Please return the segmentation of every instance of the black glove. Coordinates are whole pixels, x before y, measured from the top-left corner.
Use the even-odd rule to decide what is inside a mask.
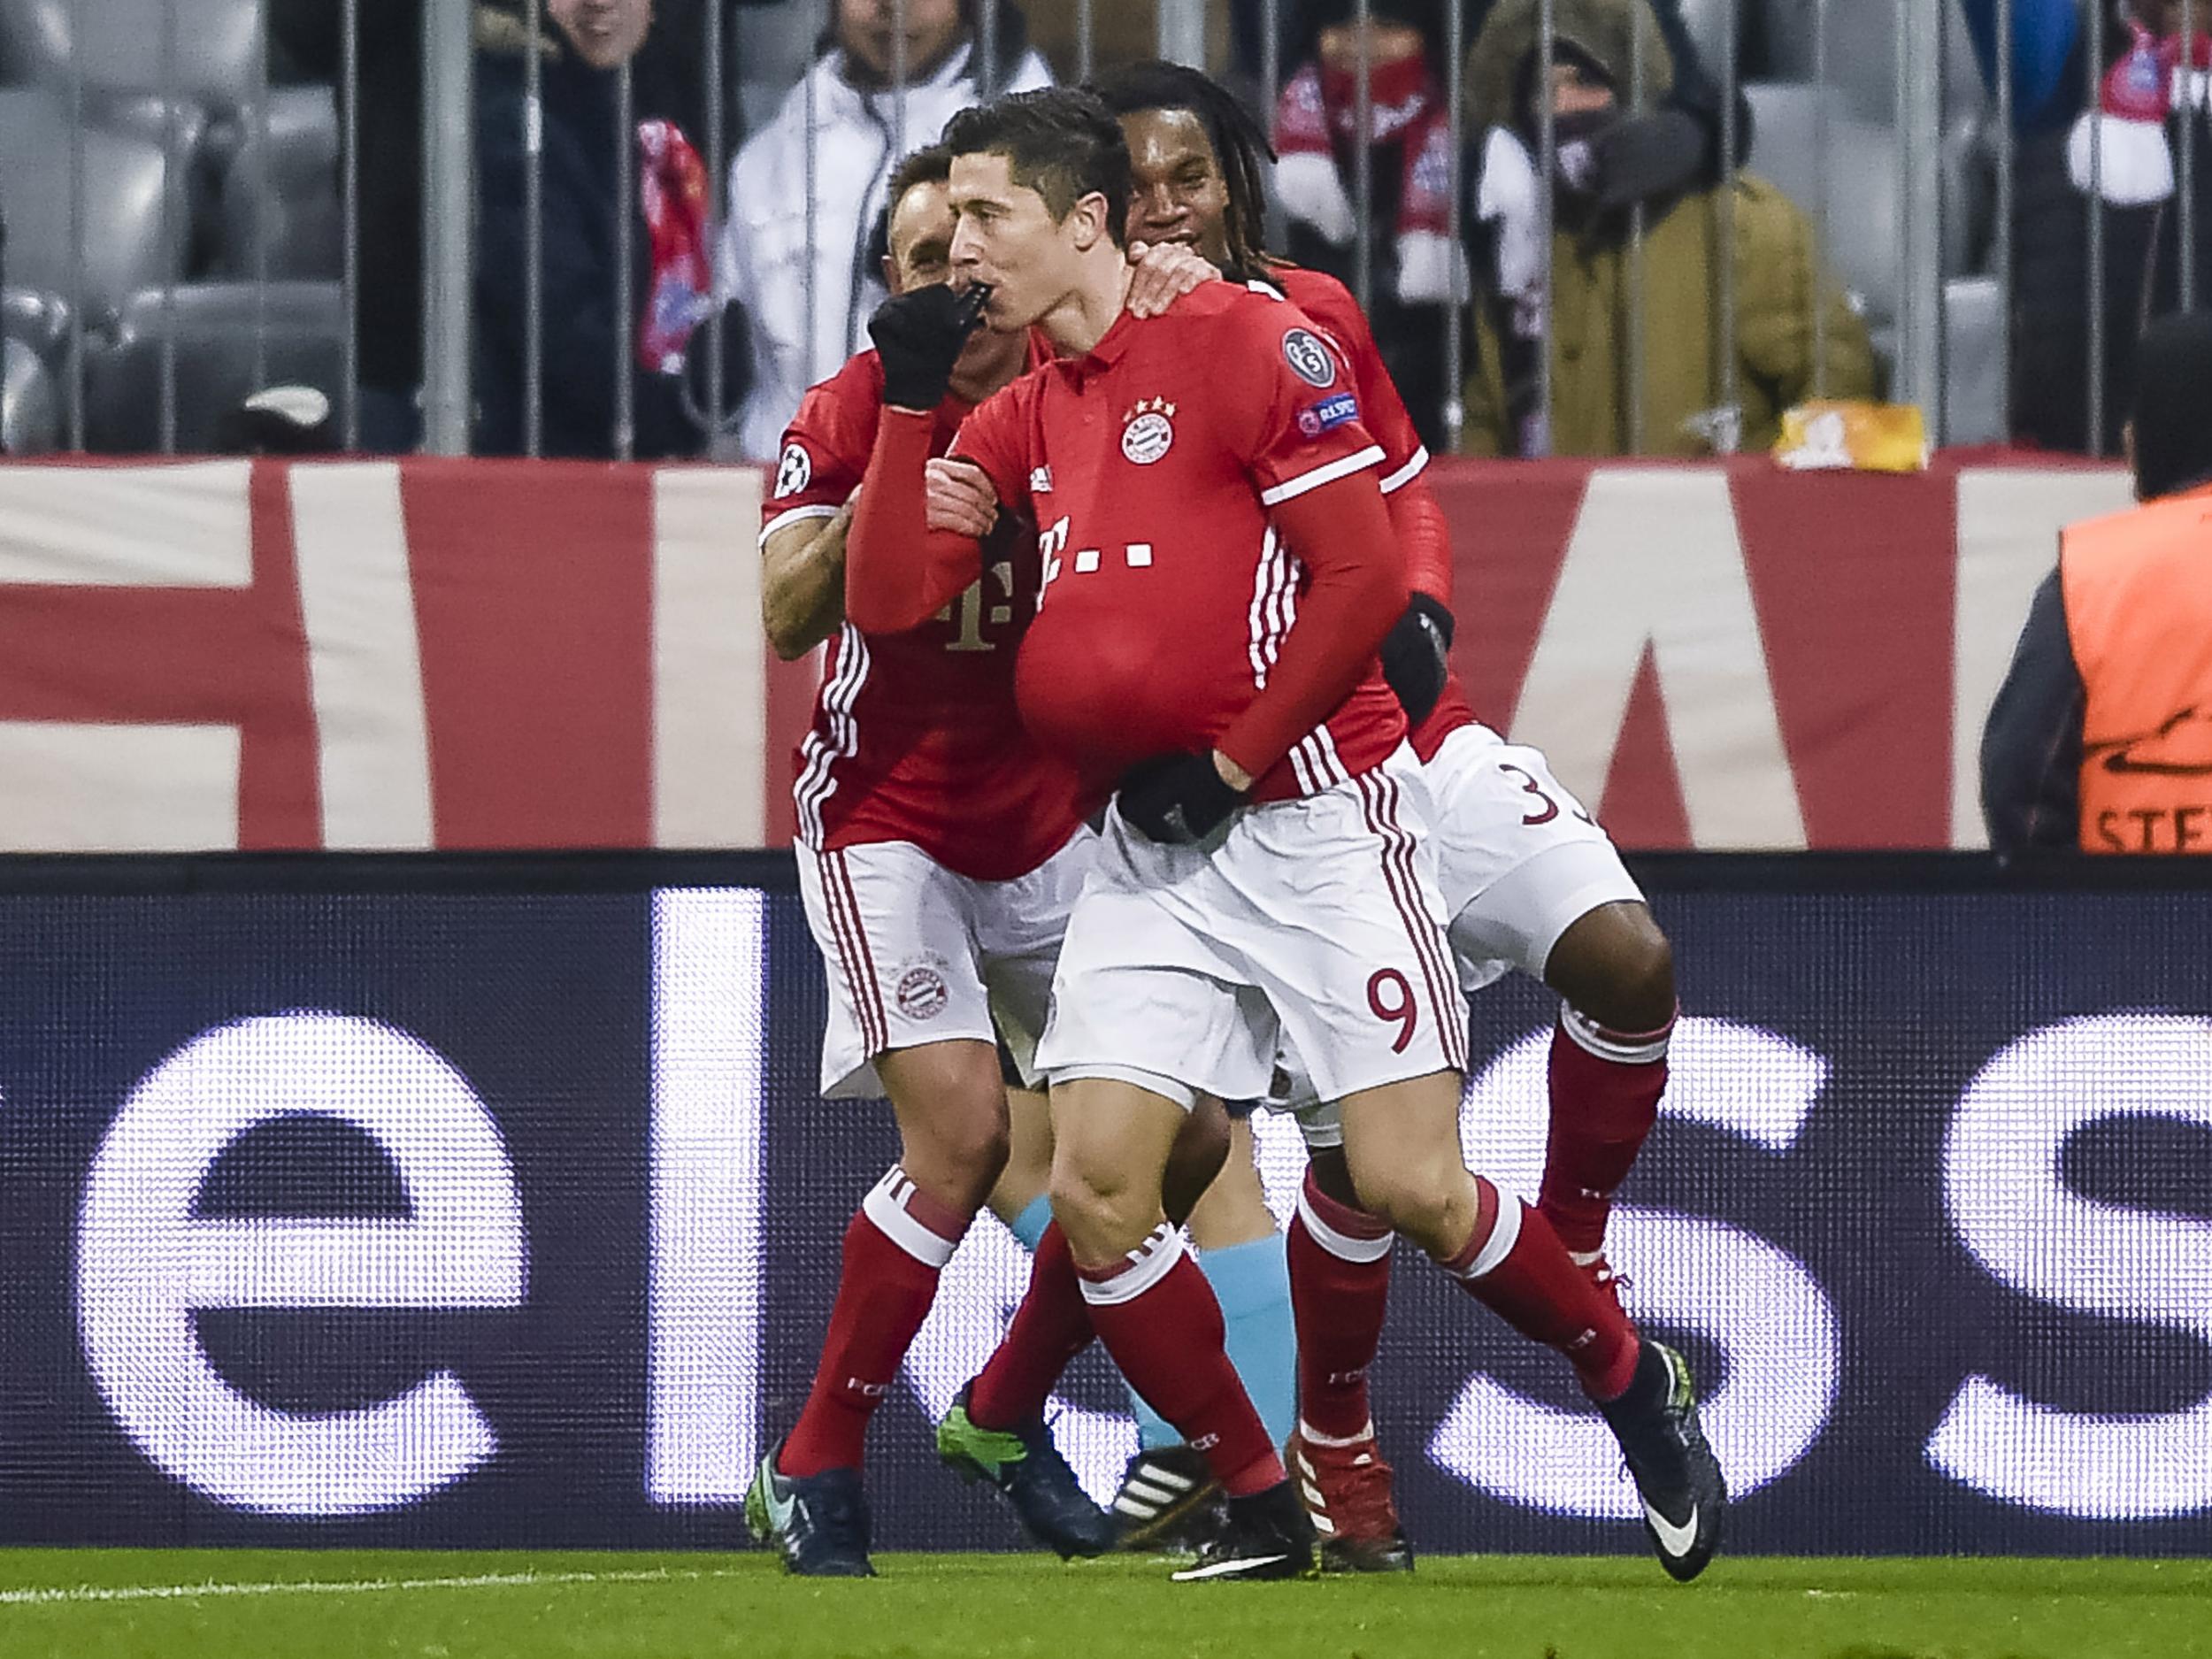
[[[958,295],[949,286],[936,284],[893,296],[878,308],[870,320],[869,332],[878,349],[885,377],[883,397],[886,405],[920,411],[934,411],[946,396],[952,370],[970,334],[979,325],[990,290],[979,284]]]
[[[1124,818],[1151,841],[1166,844],[1195,845],[1211,834],[1247,797],[1223,780],[1210,754],[1176,753],[1156,756],[1131,768],[1120,783],[1116,804]]]
[[[1418,727],[1433,710],[1445,687],[1448,673],[1448,653],[1455,628],[1451,612],[1430,595],[1415,592],[1407,609],[1384,641],[1379,652],[1386,680],[1402,704],[1409,725]]]

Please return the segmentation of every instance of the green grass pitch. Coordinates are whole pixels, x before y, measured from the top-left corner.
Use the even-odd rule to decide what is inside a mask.
[[[1513,1557],[1427,1559],[1412,1579],[1326,1580],[1279,1585],[1172,1586],[1162,1563],[1127,1558],[1066,1566],[1041,1557],[883,1555],[877,1581],[823,1584],[787,1578],[766,1555],[20,1551],[0,1554],[0,1659],[674,1659],[725,1655],[754,1659],[1138,1659],[1153,1655],[1247,1659],[1414,1655],[1425,1659],[2085,1659],[2212,1655],[2212,1562],[1723,1559],[1694,1586],[1675,1586],[1648,1561]]]

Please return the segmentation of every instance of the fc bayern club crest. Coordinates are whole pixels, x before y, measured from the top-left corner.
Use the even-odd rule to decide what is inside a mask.
[[[1334,359],[1323,342],[1309,330],[1295,326],[1285,334],[1282,348],[1286,362],[1302,380],[1317,388],[1325,388],[1334,384],[1337,377]]]
[[[1125,459],[1136,465],[1152,465],[1170,452],[1174,438],[1172,421],[1177,406],[1157,397],[1141,401],[1125,417],[1121,448]]]

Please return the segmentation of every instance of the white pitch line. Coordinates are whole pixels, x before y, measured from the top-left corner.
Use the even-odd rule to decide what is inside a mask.
[[[727,1571],[672,1572],[665,1570],[618,1570],[603,1571],[523,1572],[430,1578],[341,1580],[213,1581],[196,1585],[77,1586],[0,1590],[0,1606],[197,1599],[232,1596],[370,1594],[445,1589],[549,1586],[596,1584],[694,1581],[736,1576]]]

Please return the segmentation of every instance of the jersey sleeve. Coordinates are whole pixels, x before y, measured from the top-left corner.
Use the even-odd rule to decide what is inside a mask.
[[[776,469],[763,496],[761,541],[791,524],[834,516],[863,479],[873,443],[878,403],[872,393],[864,405],[856,403],[856,377],[849,371],[809,390],[784,437]]]
[[[1025,378],[1001,389],[971,411],[962,424],[947,454],[952,458],[968,461],[980,468],[992,481],[1002,510],[1026,515],[1031,512],[1030,479],[1033,467],[1041,462],[1041,456],[1032,456],[1033,383]]]
[[[1349,292],[1330,280],[1337,303],[1325,311],[1316,310],[1312,313],[1340,344],[1348,357],[1360,407],[1361,422],[1383,451],[1379,485],[1386,495],[1392,495],[1422,474],[1430,458],[1403,399],[1387,369],[1368,319]]]
[[[1255,303],[1229,313],[1230,330],[1216,359],[1222,366],[1217,407],[1224,439],[1252,479],[1263,505],[1271,509],[1328,483],[1379,465],[1385,455],[1363,423],[1360,402],[1348,365],[1303,312],[1286,303]]]

